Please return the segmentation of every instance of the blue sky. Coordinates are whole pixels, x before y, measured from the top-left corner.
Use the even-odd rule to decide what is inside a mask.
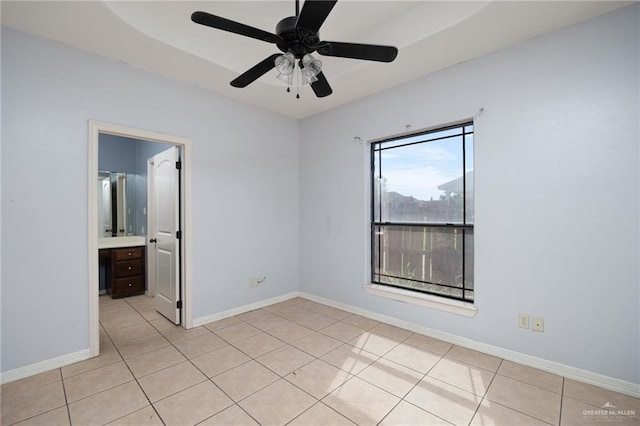
[[[386,180],[387,191],[394,191],[406,196],[412,196],[420,200],[438,199],[443,192],[436,188],[442,184],[462,176],[462,137],[448,139],[406,146],[382,151],[383,176]],[[473,170],[473,136],[468,134],[466,151],[467,161],[467,171]]]

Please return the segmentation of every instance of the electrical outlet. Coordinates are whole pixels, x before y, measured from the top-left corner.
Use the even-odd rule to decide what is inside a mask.
[[[250,288],[252,288],[259,287],[261,283],[260,279],[255,278],[251,278],[253,279],[250,279]]]
[[[544,319],[541,317],[533,317],[533,319],[532,330],[536,332],[544,332]]]
[[[528,314],[524,314],[520,313],[518,319],[520,328],[529,329],[529,325],[530,317]]]

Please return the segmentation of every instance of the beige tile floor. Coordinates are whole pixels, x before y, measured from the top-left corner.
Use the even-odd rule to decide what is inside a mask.
[[[480,353],[300,298],[296,298],[190,330],[174,326],[154,311],[153,299],[140,296],[116,300],[100,297],[101,356],[1,386],[2,425],[257,425],[508,425],[640,425],[640,400]],[[593,412],[608,403],[635,415],[598,415]]]

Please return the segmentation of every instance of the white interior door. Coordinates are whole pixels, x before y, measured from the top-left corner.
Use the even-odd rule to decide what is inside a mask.
[[[146,254],[147,296],[156,297],[156,254],[156,237],[155,202],[155,188],[154,183],[155,177],[154,158],[147,159],[147,207],[144,212],[147,219],[147,237]]]
[[[155,285],[156,289],[155,304],[158,312],[176,324],[180,323],[180,310],[178,303],[180,299],[180,272],[179,268],[180,254],[180,241],[178,237],[179,225],[179,171],[176,164],[179,160],[178,150],[175,146],[154,156],[154,183],[155,209],[154,213],[155,221],[155,249],[156,253],[155,266]]]

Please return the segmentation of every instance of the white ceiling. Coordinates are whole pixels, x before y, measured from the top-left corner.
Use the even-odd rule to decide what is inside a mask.
[[[230,1],[3,1],[1,5],[2,24],[138,67],[172,79],[199,86],[207,90],[294,118],[303,118],[409,81],[442,69],[599,15],[631,3],[614,1],[379,1],[339,0],[320,30],[320,38],[326,40],[393,45],[399,48],[398,58],[390,64],[321,56],[323,71],[333,89],[333,95],[318,100],[309,87],[301,87],[299,100],[294,93],[286,93],[284,84],[275,78],[275,69],[242,90],[228,85],[238,75],[278,50],[274,45],[195,24],[190,21],[191,12],[200,10],[272,32],[280,19],[294,14],[294,0]]]

